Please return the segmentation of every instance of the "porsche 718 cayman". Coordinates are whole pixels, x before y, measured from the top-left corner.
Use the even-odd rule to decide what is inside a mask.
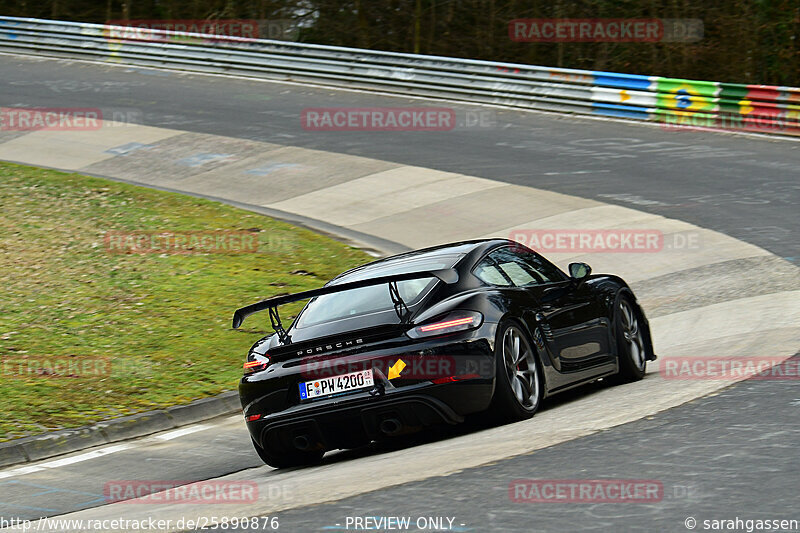
[[[275,333],[258,340],[248,352],[239,389],[246,422],[256,450],[265,463],[279,468],[316,462],[329,450],[354,447],[440,423],[457,424],[470,414],[487,411],[499,421],[531,418],[544,397],[611,375],[624,382],[643,378],[646,362],[655,359],[648,322],[630,287],[618,276],[593,274],[586,263],[571,263],[568,275],[537,253],[513,241],[498,239],[456,243],[410,252],[379,260],[343,273],[318,289],[269,299],[236,310],[232,326],[237,329],[249,314],[267,310]],[[281,323],[278,306],[309,300],[287,328]]]

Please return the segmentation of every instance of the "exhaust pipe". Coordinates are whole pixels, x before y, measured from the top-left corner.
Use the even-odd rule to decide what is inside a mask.
[[[398,434],[402,428],[402,425],[400,421],[394,418],[388,418],[381,421],[379,428],[382,433],[389,436]]]
[[[293,441],[293,445],[299,450],[304,451],[308,450],[312,446],[307,436],[304,435],[300,435],[295,437]]]

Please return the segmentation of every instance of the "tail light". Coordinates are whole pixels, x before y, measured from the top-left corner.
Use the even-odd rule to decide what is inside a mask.
[[[250,374],[266,369],[270,363],[270,359],[268,355],[249,354],[248,359],[243,365],[243,370],[245,375]]]
[[[480,313],[467,311],[457,311],[433,322],[417,326],[407,332],[408,336],[415,339],[448,334],[478,328],[482,323],[483,318]]]
[[[482,376],[479,374],[463,374],[465,375],[448,376],[446,377],[436,378],[432,380],[432,383],[437,384],[450,383],[465,380],[479,378]]]

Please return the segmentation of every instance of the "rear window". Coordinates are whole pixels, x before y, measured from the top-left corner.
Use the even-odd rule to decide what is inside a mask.
[[[310,300],[295,322],[294,327],[300,328],[394,309],[387,284],[381,284],[317,297]],[[460,256],[438,256],[434,258],[411,258],[400,261],[393,261],[384,265],[376,265],[363,270],[358,270],[334,280],[328,285],[336,285],[342,283],[402,273],[435,270],[450,268],[456,263]],[[397,282],[398,291],[408,307],[411,308],[420,303],[439,280],[434,277]]]

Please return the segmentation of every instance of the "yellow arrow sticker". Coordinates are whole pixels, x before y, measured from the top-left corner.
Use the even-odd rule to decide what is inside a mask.
[[[401,373],[406,366],[406,363],[402,359],[398,359],[395,364],[390,367],[388,374],[388,379],[391,380],[395,378],[400,376]]]
[[[620,93],[620,100],[623,102],[630,99],[631,98],[628,94],[626,90],[621,90]]]

